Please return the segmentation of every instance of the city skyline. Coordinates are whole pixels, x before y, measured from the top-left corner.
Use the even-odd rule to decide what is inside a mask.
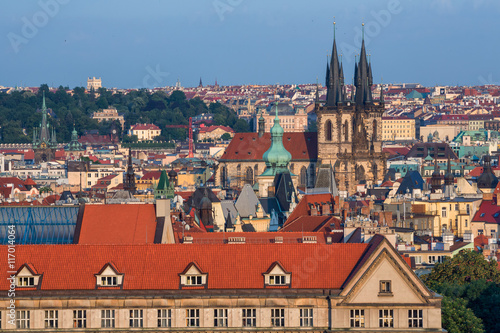
[[[183,86],[197,86],[201,77],[204,84],[212,84],[217,80],[220,85],[259,84],[299,84],[316,82],[316,76],[323,84],[327,56],[331,51],[335,19],[337,47],[343,58],[346,83],[351,84],[355,55],[359,53],[362,31],[361,22],[365,23],[365,44],[373,62],[374,83],[417,82],[427,86],[440,85],[473,85],[496,84],[500,83],[500,70],[494,66],[500,46],[495,41],[494,34],[500,26],[495,17],[500,11],[500,5],[492,1],[434,1],[430,3],[419,3],[397,0],[347,3],[319,1],[312,4],[278,1],[273,2],[233,0],[197,1],[191,4],[152,2],[137,4],[130,1],[120,2],[114,1],[92,5],[64,0],[42,0],[28,4],[7,3],[1,26],[5,36],[1,48],[5,65],[0,86],[38,86],[46,82],[49,86],[85,86],[87,77],[102,77],[104,87],[131,88],[173,86],[179,78]]]

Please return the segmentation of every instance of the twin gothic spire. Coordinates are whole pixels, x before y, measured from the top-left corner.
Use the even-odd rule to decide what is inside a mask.
[[[343,66],[339,59],[336,45],[335,32],[335,21],[334,24],[334,37],[330,65],[327,60],[326,80],[327,92],[326,106],[335,106],[347,101],[344,84]],[[354,101],[357,105],[371,104],[373,102],[371,90],[373,83],[371,64],[367,60],[364,39],[364,23],[363,26],[363,35],[359,62],[355,62],[354,77],[354,82],[356,90]]]

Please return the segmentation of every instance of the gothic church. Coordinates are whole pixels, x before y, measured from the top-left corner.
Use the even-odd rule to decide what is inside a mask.
[[[333,48],[330,64],[327,64],[326,76],[327,96],[326,102],[322,107],[317,100],[315,111],[317,115],[318,165],[333,165],[336,183],[340,192],[350,195],[356,192],[356,185],[363,180],[369,183],[382,179],[385,169],[386,157],[382,151],[381,117],[384,111],[384,102],[382,89],[380,95],[380,99],[376,101],[373,100],[371,88],[373,83],[371,64],[367,60],[364,38],[362,42],[359,62],[355,62],[354,75],[355,90],[352,91],[351,96],[347,96],[344,83],[343,67],[339,61],[334,35]]]

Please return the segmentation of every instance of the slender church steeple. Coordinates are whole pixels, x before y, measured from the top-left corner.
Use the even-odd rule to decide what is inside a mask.
[[[357,105],[363,105],[372,103],[371,87],[373,83],[372,75],[371,70],[371,66],[368,62],[365,48],[364,35],[364,22],[363,24],[363,36],[360,55],[359,63],[355,65],[355,69],[356,93],[355,101]]]
[[[342,85],[343,87],[343,74],[341,74],[341,69],[339,63],[338,55],[337,51],[335,35],[335,30],[336,22],[334,22],[334,35],[332,51],[331,59],[329,69],[327,73],[328,80],[327,99],[327,106],[335,106],[338,104],[343,102]]]

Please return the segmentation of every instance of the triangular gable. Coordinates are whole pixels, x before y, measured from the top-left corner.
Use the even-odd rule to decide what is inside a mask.
[[[27,264],[23,264],[17,271],[16,276],[40,276],[37,272],[33,265],[29,263],[25,263]]]
[[[98,276],[102,276],[119,275],[124,275],[120,273],[116,267],[112,262],[108,262],[110,263],[105,264],[100,271],[96,274],[94,275]]]
[[[266,272],[262,273],[265,274],[280,274],[284,275],[287,274],[291,274],[290,272],[286,271],[282,265],[279,261],[275,261],[269,268]]]
[[[191,262],[191,263],[187,265],[183,272],[182,272],[178,275],[191,275],[206,274],[206,273],[202,271],[198,264],[195,262]]]
[[[427,288],[385,238],[377,244],[373,244],[374,249],[368,249],[365,255],[368,258],[362,258],[358,266],[344,284],[343,289],[339,296],[344,296],[343,304],[359,304],[374,303],[381,304],[385,303],[392,304],[396,303],[401,304],[416,304],[421,303],[425,304],[429,303],[428,298],[434,296],[431,291]],[[390,281],[391,287],[391,293],[383,293],[380,289],[380,283],[383,281]]]

